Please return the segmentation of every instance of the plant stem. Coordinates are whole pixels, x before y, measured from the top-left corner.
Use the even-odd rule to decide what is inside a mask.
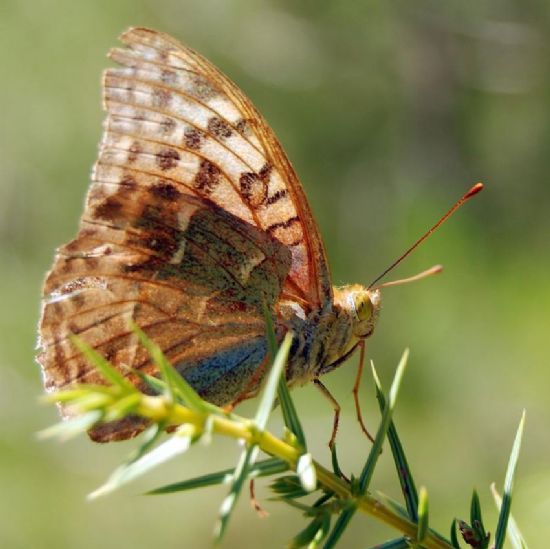
[[[353,501],[359,510],[374,517],[384,523],[395,528],[413,540],[417,533],[417,525],[401,515],[396,513],[370,494],[357,496],[352,493],[350,486],[316,461],[313,461],[319,484],[325,488],[335,493],[339,498]],[[265,453],[286,461],[294,471],[300,455],[300,450],[276,437],[268,431],[261,431],[256,428],[253,422],[237,416],[231,418],[215,415],[210,417],[212,422],[211,427],[213,432],[233,438],[243,440],[249,444],[257,444]],[[209,414],[193,411],[181,405],[169,403],[161,397],[152,397],[144,395],[137,411],[139,415],[154,421],[166,421],[172,425],[179,425],[185,423],[192,424],[201,430]],[[451,545],[429,529],[421,545],[427,549],[452,549]]]
[[[393,527],[412,539],[415,538],[417,531],[417,525],[404,517],[394,512],[374,497],[368,493],[362,496],[355,496],[351,493],[349,485],[314,460],[317,477],[320,484],[329,489],[343,499],[353,499],[359,510],[376,518],[388,525]],[[452,549],[452,546],[436,535],[433,531],[429,530],[422,542],[422,547],[429,549]]]

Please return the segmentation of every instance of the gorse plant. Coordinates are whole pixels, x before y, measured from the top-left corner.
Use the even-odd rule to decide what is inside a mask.
[[[145,395],[96,352],[74,337],[73,343],[103,375],[107,385],[83,385],[47,396],[47,400],[70,406],[78,415],[41,432],[43,436],[55,436],[66,439],[82,433],[98,423],[119,420],[131,415],[145,419],[150,425],[141,436],[141,444],[130,458],[113,472],[105,484],[88,497],[93,498],[104,495],[135,479],[200,442],[207,443],[214,436],[230,437],[243,442],[243,450],[234,468],[163,486],[148,493],[157,495],[185,491],[221,484],[230,486],[221,506],[214,536],[219,540],[223,537],[236,503],[245,486],[260,477],[270,478],[274,497],[302,513],[305,526],[289,543],[289,547],[335,547],[357,512],[368,514],[399,531],[400,536],[375,547],[389,549],[414,547],[430,549],[456,549],[461,547],[459,535],[468,547],[483,549],[503,547],[506,531],[514,549],[527,547],[510,514],[513,481],[523,432],[524,414],[518,429],[507,469],[503,497],[492,487],[494,497],[500,511],[493,541],[485,527],[477,492],[473,492],[469,521],[453,519],[449,537],[434,531],[429,524],[428,494],[424,487],[418,490],[392,418],[408,357],[408,349],[403,353],[389,391],[385,395],[373,365],[372,369],[381,418],[372,447],[359,475],[345,476],[338,463],[336,446],[332,446],[332,470],[325,468],[308,452],[306,437],[283,376],[293,334],[288,333],[278,349],[272,326],[268,321],[268,337],[272,362],[254,418],[245,418],[204,401],[170,364],[157,346],[135,326],[134,331],[159,368],[160,378],[139,374],[156,396]],[[371,490],[370,482],[387,438],[403,494],[404,506]],[[285,431],[280,438],[266,429],[268,419],[278,401],[284,419]],[[314,504],[304,503],[305,496],[316,494]],[[260,453],[268,455],[266,459],[258,459]]]

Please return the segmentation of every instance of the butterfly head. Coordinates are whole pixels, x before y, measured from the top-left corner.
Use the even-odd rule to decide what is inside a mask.
[[[372,334],[380,312],[381,304],[381,295],[379,289],[370,289],[358,284],[343,287],[339,289],[339,295],[336,296],[342,307],[346,309],[352,320],[352,326],[353,336],[358,339],[363,339],[368,337]]]

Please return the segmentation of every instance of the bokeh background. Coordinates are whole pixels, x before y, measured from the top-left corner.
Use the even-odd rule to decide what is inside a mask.
[[[416,284],[385,290],[383,315],[367,350],[387,385],[403,348],[411,346],[411,359],[395,418],[418,483],[428,487],[432,525],[446,532],[453,516],[467,518],[472,487],[477,486],[492,532],[496,516],[488,488],[491,481],[501,484],[521,409],[527,408],[527,424],[512,510],[532,548],[545,546],[550,536],[550,371],[548,358],[550,295],[549,213],[550,133],[550,11],[546,0],[376,2],[214,0],[29,1],[3,0],[0,5],[0,396],[0,547],[13,548],[207,547],[224,488],[158,498],[141,497],[143,489],[232,465],[239,451],[233,442],[216,441],[211,448],[198,448],[145,480],[105,499],[89,503],[84,496],[99,484],[136,443],[99,446],[82,437],[65,444],[37,441],[34,433],[57,420],[56,410],[39,403],[41,376],[33,358],[42,279],[57,245],[73,238],[101,132],[100,73],[108,64],[104,54],[129,25],[145,25],[168,32],[209,57],[246,91],[273,126],[301,177],[326,243],[335,283],[371,281],[477,179],[485,181],[487,188],[391,275],[408,276],[435,263],[445,264],[445,274]],[[258,491],[271,517],[259,520],[244,497],[228,532],[226,547],[281,547],[302,525],[297,511],[265,500],[267,491]],[[356,423],[350,396],[357,361],[353,360],[325,379],[344,407],[339,444],[344,469],[358,470],[370,447]],[[326,445],[332,422],[331,409],[312,387],[294,392],[315,455],[329,463]],[[393,534],[372,520],[359,516],[342,541],[342,547],[365,547]],[[388,452],[383,457],[372,486],[400,498]],[[371,380],[365,380],[363,399],[368,423],[375,429],[378,417]]]

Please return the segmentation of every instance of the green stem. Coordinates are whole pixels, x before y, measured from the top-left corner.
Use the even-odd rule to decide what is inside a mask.
[[[384,523],[395,528],[413,540],[416,536],[418,527],[415,523],[396,513],[374,497],[368,493],[361,496],[354,496],[351,492],[349,485],[318,463],[314,461],[318,481],[322,485],[332,491],[342,499],[350,499],[354,501],[360,511],[370,515]],[[446,542],[430,530],[429,530],[422,542],[422,546],[428,549],[452,549],[452,546]]]
[[[319,484],[328,490],[334,492],[339,498],[353,501],[359,510],[398,530],[413,540],[417,533],[417,525],[401,515],[396,513],[370,494],[357,496],[352,493],[350,486],[316,461],[313,461]],[[212,421],[212,431],[222,435],[237,439],[241,439],[250,444],[257,444],[265,453],[286,461],[294,471],[300,454],[300,450],[276,437],[268,431],[258,431],[249,420],[233,415],[231,419],[221,416],[210,416]],[[181,405],[168,403],[161,397],[144,396],[137,412],[141,416],[156,421],[165,421],[173,425],[188,423],[195,425],[198,429],[202,429],[208,414],[193,411]],[[427,549],[454,549],[447,542],[429,529],[421,545]]]

